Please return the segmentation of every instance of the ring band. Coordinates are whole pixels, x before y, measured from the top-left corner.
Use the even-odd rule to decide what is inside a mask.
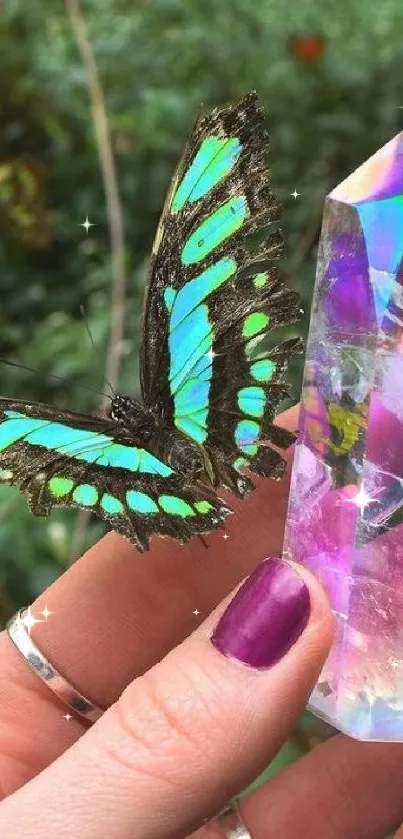
[[[243,821],[240,815],[238,807],[236,802],[232,802],[221,812],[216,821],[223,831],[226,839],[252,839],[251,835]]]
[[[77,715],[92,723],[98,720],[104,712],[103,710],[77,691],[52,665],[32,640],[24,622],[25,609],[20,609],[8,622],[6,628],[8,635],[31,669],[53,692],[57,697]]]

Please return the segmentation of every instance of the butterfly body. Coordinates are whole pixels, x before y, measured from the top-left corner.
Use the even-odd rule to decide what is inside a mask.
[[[146,407],[137,399],[130,396],[116,395],[111,401],[110,405],[106,413],[120,427],[127,433],[129,437],[134,436],[133,443],[138,438],[145,440],[150,439],[155,433],[157,426],[157,421],[151,409]]]
[[[270,188],[266,161],[267,141],[263,113],[253,92],[235,104],[198,118],[168,192],[152,251],[144,308],[140,362],[141,400],[128,396],[114,396],[106,417],[86,415],[20,400],[0,398],[0,481],[15,484],[24,492],[35,515],[48,515],[53,506],[70,505],[96,513],[141,550],[148,549],[151,534],[167,535],[182,541],[221,527],[230,510],[217,493],[222,486],[242,498],[255,486],[244,470],[264,476],[281,477],[285,464],[277,449],[287,447],[294,437],[273,424],[277,404],[289,394],[283,379],[289,357],[301,349],[298,338],[265,349],[264,340],[277,328],[299,319],[299,297],[285,286],[277,262],[283,248],[280,231],[266,232],[281,210]]]
[[[117,423],[122,433],[130,443],[140,445],[146,442],[150,451],[170,466],[182,476],[184,480],[201,475],[208,466],[205,458],[205,454],[199,445],[188,438],[181,432],[169,425],[165,424],[163,419],[141,403],[138,399],[128,396],[117,396],[112,401],[108,413],[112,420]]]

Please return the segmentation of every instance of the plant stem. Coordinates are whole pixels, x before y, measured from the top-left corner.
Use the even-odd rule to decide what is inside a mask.
[[[116,389],[119,376],[124,325],[126,282],[124,229],[122,205],[119,193],[118,182],[104,95],[96,61],[89,39],[86,22],[82,13],[79,0],[65,0],[65,4],[86,74],[86,80],[102,178],[104,188],[111,249],[112,288],[110,337],[105,368],[105,388],[107,380]],[[72,553],[75,558],[80,552],[84,543],[89,514],[83,511],[79,513],[75,530],[72,540]],[[102,397],[101,408],[105,407],[108,398]]]

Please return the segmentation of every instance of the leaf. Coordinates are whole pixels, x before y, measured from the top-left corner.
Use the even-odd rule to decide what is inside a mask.
[[[50,243],[50,234],[47,222],[47,215],[43,168],[30,162],[17,159],[0,162],[0,223],[3,230],[20,241],[25,245],[37,249],[47,248]]]

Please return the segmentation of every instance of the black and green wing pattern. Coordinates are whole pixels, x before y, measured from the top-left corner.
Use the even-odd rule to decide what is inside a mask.
[[[266,159],[267,141],[263,113],[253,92],[234,105],[198,118],[170,188],[154,242],[144,309],[141,360],[142,403],[132,397],[114,396],[109,417],[90,416],[14,399],[0,398],[0,481],[18,485],[35,515],[47,516],[54,505],[74,506],[95,513],[142,550],[148,549],[151,534],[168,535],[182,542],[223,526],[228,509],[215,492],[222,485],[242,497],[254,486],[243,470],[277,478],[285,467],[278,450],[287,446],[293,438],[273,425],[275,409],[287,393],[283,379],[288,359],[300,344],[292,340],[264,350],[272,331],[298,318],[299,297],[284,285],[277,262],[282,252],[282,234],[269,228],[280,217],[280,208],[270,188]]]
[[[204,533],[221,526],[228,509],[217,497],[212,488],[198,485],[184,486],[182,477],[140,444],[134,445],[114,422],[105,418],[58,410],[51,406],[37,403],[29,404],[19,400],[0,399],[0,482],[17,485],[26,496],[32,512],[38,516],[47,516],[53,506],[68,505],[91,511],[127,538],[142,551],[148,549],[150,536],[155,533],[176,537],[185,542],[194,535]]]
[[[301,347],[299,340],[291,340],[267,351],[258,351],[257,344],[278,328],[298,318],[299,302],[297,294],[286,287],[276,264],[284,249],[280,231],[268,232],[269,226],[280,218],[280,207],[270,187],[267,163],[268,139],[256,93],[250,93],[234,106],[218,110],[197,120],[169,191],[153,248],[145,310],[141,362],[141,379],[144,402],[166,423],[170,423],[205,449],[212,464],[214,486],[225,486],[243,497],[254,484],[239,472],[245,467],[261,475],[279,477],[284,469],[283,458],[269,445],[286,448],[293,438],[273,425],[275,409],[287,393],[283,379],[288,358]]]

